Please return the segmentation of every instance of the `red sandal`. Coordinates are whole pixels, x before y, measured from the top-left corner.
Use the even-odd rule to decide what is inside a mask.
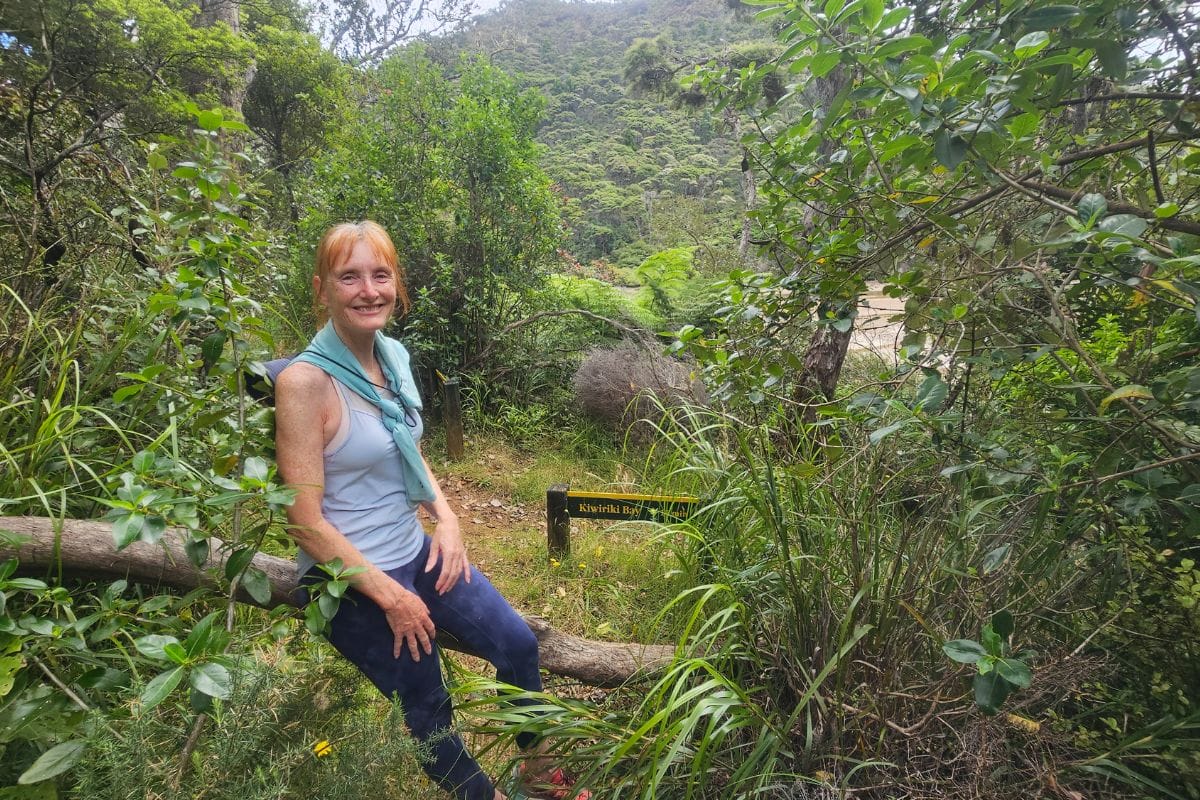
[[[519,770],[522,788],[529,797],[541,800],[591,800],[591,792],[585,788],[576,788],[573,780],[560,768],[554,768],[548,773],[539,776],[534,783],[529,782],[526,774],[525,765],[521,764]]]

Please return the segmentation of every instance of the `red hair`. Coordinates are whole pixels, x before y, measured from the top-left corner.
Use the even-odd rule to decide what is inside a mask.
[[[406,314],[412,305],[406,289],[404,271],[400,265],[397,251],[389,235],[378,223],[370,220],[365,221],[337,224],[327,230],[320,241],[315,254],[314,274],[324,285],[333,269],[348,259],[355,246],[360,242],[365,242],[379,261],[393,271],[396,283],[397,300],[401,314]],[[322,323],[326,317],[325,310],[319,303],[318,298],[314,298]]]

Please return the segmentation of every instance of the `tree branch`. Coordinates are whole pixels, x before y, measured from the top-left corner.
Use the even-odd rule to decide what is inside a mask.
[[[1095,102],[1104,102],[1143,99],[1147,100],[1184,101],[1194,99],[1200,96],[1193,93],[1161,92],[1118,92],[1061,100],[1055,105],[1060,107],[1085,104]]]
[[[225,542],[209,538],[209,560],[202,569],[194,566],[185,552],[186,532],[171,528],[156,546],[139,541],[118,552],[113,543],[111,524],[101,520],[66,520],[60,521],[43,517],[0,517],[0,529],[29,539],[15,547],[0,545],[0,558],[18,557],[23,574],[40,574],[52,569],[61,569],[63,575],[78,580],[109,580],[124,578],[141,583],[187,590],[199,587],[221,588],[217,576],[223,574],[229,551]],[[542,618],[522,615],[539,642],[540,665],[549,672],[578,680],[589,685],[611,687],[662,669],[674,658],[674,646],[633,643],[614,643],[589,640],[558,631]],[[250,563],[267,574],[271,587],[269,606],[284,605],[297,606],[295,566],[293,562],[258,552]],[[442,632],[437,640],[443,646],[463,652],[471,652]],[[257,605],[243,590],[236,596],[240,602]]]
[[[1152,211],[1126,203],[1108,201],[1108,213],[1128,214],[1144,218],[1151,221],[1160,227],[1169,230],[1196,235],[1200,235],[1200,222],[1175,218],[1161,219],[1157,218]],[[1029,189],[1039,192],[1050,197],[1067,200],[1074,199],[1074,192],[1055,186],[1039,182],[1035,180],[1020,180],[1021,184]],[[1070,213],[1075,214],[1074,210],[1070,209]]]

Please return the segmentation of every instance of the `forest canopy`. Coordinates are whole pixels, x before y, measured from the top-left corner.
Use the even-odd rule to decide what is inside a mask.
[[[536,721],[514,717],[472,661],[453,662],[447,681],[498,774],[518,731],[552,732],[563,761],[599,798],[920,797],[1200,798],[1200,63],[1200,15],[1183,0],[905,4],[888,0],[640,0],[600,4],[518,0],[481,15],[468,3],[236,0],[37,0],[0,6],[0,515],[0,654],[0,797],[350,797],[369,780],[386,797],[432,797],[391,706],[368,698],[358,677],[332,663],[321,635],[352,579],[335,564],[302,611],[279,602],[259,554],[291,558],[297,549],[283,522],[294,492],[275,474],[271,407],[259,401],[263,361],[300,350],[313,332],[312,250],[330,223],[370,218],[387,228],[399,249],[413,308],[389,328],[411,350],[429,421],[426,455],[455,491],[487,571],[519,607],[576,636],[668,648],[670,664],[615,689],[552,685]],[[60,535],[45,558],[20,557],[14,517],[97,521],[112,528],[112,549],[178,544],[211,585],[190,591],[63,568],[72,540]],[[548,559],[539,506],[550,483],[700,498],[693,517],[639,529],[582,525],[576,556]],[[440,419],[459,386],[469,452],[454,458]]]

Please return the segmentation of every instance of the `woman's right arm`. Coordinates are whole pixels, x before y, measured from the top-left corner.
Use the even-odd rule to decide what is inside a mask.
[[[288,511],[289,531],[300,547],[319,564],[338,558],[345,567],[361,567],[365,569],[350,578],[355,588],[373,600],[384,612],[395,636],[394,657],[399,658],[403,646],[407,646],[414,660],[419,660],[421,652],[431,654],[435,628],[424,603],[366,559],[342,533],[323,516],[321,506],[324,488],[323,455],[329,424],[340,418],[340,403],[330,379],[322,370],[310,364],[297,363],[287,367],[279,376],[276,385],[276,448],[278,469],[283,480],[296,491],[295,501]]]

